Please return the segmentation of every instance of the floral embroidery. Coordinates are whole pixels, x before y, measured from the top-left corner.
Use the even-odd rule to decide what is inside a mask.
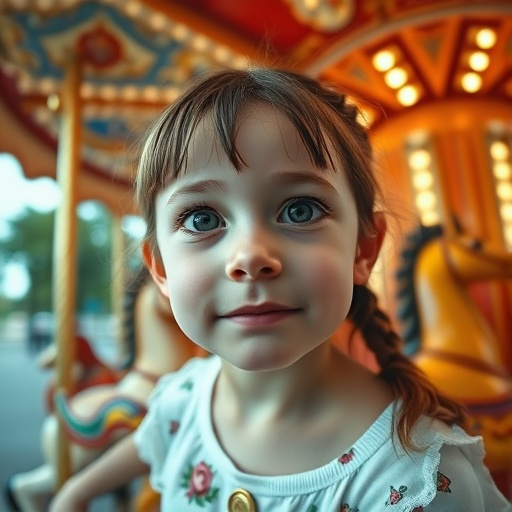
[[[178,431],[180,424],[178,421],[172,420],[170,423],[169,428],[169,432],[170,434],[174,434]]]
[[[451,480],[443,474],[438,471],[437,474],[437,491],[440,492],[451,493],[451,489],[449,487],[450,483],[451,485]]]
[[[352,461],[354,456],[354,450],[352,449],[350,449],[348,453],[346,453],[339,457],[338,461],[342,464],[346,464]]]
[[[211,467],[202,461],[195,466],[190,464],[186,472],[183,474],[181,487],[186,488],[187,490],[186,495],[189,499],[189,503],[193,500],[201,507],[205,506],[205,502],[212,503],[219,493],[219,487],[212,487],[212,483],[214,475]]]
[[[318,512],[318,508],[314,505],[310,505],[306,511],[307,512]]]
[[[186,381],[180,386],[181,389],[185,389],[185,390],[189,391],[193,388],[194,384],[194,382],[190,379]]]
[[[395,505],[401,501],[407,491],[407,487],[405,486],[400,486],[398,490],[397,490],[392,486],[390,486],[390,495],[388,499],[385,504],[386,506],[391,505]]]
[[[341,512],[359,512],[359,509],[356,508],[356,509],[349,507],[351,506],[347,503],[345,503],[341,506],[340,511]]]

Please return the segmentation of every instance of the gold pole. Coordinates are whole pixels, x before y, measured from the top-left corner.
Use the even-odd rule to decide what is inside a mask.
[[[60,186],[62,196],[55,220],[53,271],[54,280],[53,293],[53,303],[56,320],[56,344],[57,348],[56,379],[57,389],[70,390],[72,382],[72,368],[75,357],[76,310],[76,279],[77,227],[76,202],[77,180],[80,166],[81,108],[79,92],[81,80],[81,68],[78,58],[74,57],[68,66],[62,88],[61,99],[61,114],[57,158],[57,180]],[[69,449],[69,442],[60,422],[56,441],[58,446],[56,485],[58,489],[72,473]]]

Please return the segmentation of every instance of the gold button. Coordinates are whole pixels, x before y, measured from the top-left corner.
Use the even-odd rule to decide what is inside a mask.
[[[236,489],[231,495],[228,502],[228,512],[256,512],[256,508],[255,503],[250,493],[245,490],[241,489]]]

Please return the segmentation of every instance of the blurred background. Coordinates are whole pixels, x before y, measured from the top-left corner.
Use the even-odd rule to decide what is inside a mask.
[[[132,199],[131,184],[139,140],[153,117],[178,96],[191,78],[210,68],[266,65],[290,68],[328,81],[344,89],[357,107],[375,148],[375,163],[380,183],[392,212],[391,233],[372,278],[371,285],[404,338],[415,337],[416,349],[426,337],[413,327],[414,285],[404,277],[411,258],[417,256],[415,229],[441,227],[447,237],[467,236],[506,260],[512,253],[512,3],[503,0],[0,0],[0,408],[0,484],[4,489],[10,476],[44,463],[39,432],[49,412],[46,393],[54,378],[67,387],[72,380],[72,349],[59,366],[47,364],[49,347],[66,352],[78,335],[86,340],[100,361],[115,368],[126,355],[122,316],[127,283],[140,265],[138,243],[145,230]],[[458,395],[449,384],[448,389],[475,407],[475,428],[482,428],[490,446],[499,440],[497,452],[504,454],[492,471],[502,490],[512,499],[512,263],[491,276],[476,275],[456,283],[464,292],[468,310],[486,329],[473,353],[465,333],[465,348],[448,347],[487,374],[500,375],[488,387],[473,373]],[[444,292],[438,292],[433,306],[449,309]]]

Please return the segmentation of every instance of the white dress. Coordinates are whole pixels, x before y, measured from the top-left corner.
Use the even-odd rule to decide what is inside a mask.
[[[151,397],[148,413],[136,432],[134,439],[141,459],[151,466],[150,483],[161,495],[161,511],[253,511],[262,512],[286,511],[303,512],[511,512],[512,507],[496,488],[483,461],[484,451],[481,438],[468,436],[462,429],[424,418],[416,425],[413,438],[415,444],[426,448],[420,452],[405,452],[396,437],[392,440],[391,431],[394,408],[391,404],[346,453],[335,453],[331,462],[317,469],[292,475],[276,476],[256,476],[239,471],[216,440],[211,421],[211,399],[213,387],[220,369],[219,357],[191,359],[181,370],[161,378]],[[255,509],[246,503],[253,499]]]

